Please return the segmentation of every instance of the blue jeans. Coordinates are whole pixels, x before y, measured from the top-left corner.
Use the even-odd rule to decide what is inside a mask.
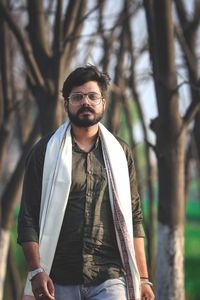
[[[127,300],[127,297],[126,286],[124,278],[120,278],[116,279],[110,279],[100,284],[95,286],[91,286],[87,287],[83,285],[79,285],[65,286],[55,284],[55,299],[58,300]]]

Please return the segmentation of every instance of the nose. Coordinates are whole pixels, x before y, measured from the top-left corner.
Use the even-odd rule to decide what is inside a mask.
[[[83,97],[82,102],[81,100],[82,104],[82,105],[89,104],[89,99],[88,94],[84,94]]]

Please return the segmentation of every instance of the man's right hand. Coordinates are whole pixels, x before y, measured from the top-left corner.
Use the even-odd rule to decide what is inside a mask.
[[[36,300],[55,300],[54,293],[54,286],[52,281],[46,272],[42,272],[33,277],[32,281],[31,279],[32,289],[33,293]]]

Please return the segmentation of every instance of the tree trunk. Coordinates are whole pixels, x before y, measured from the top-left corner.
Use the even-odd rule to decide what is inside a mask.
[[[181,31],[178,35],[178,37],[187,69],[188,76],[190,84],[190,91],[192,102],[197,103],[199,102],[200,93],[199,90],[200,83],[199,83],[197,46],[198,37],[197,39],[200,20],[200,2],[197,0],[194,3],[194,8],[192,14],[194,18],[188,17],[188,12],[186,11],[184,2],[181,0],[176,0],[175,3],[177,13],[181,27]],[[194,127],[193,132],[196,143],[198,154],[199,160],[200,162],[200,136],[199,132],[200,128],[200,112],[197,112],[195,118]]]
[[[196,143],[197,150],[199,162],[200,162],[200,112],[198,113],[197,114],[195,120],[194,130],[193,130]]]
[[[117,134],[119,130],[120,126],[120,120],[122,105],[122,96],[124,91],[125,83],[124,76],[122,75],[124,72],[124,59],[126,51],[125,45],[126,43],[126,39],[125,35],[126,31],[125,20],[124,22],[119,35],[119,47],[117,51],[117,55],[118,59],[116,63],[115,69],[114,82],[114,86],[113,90],[111,94],[111,99],[107,115],[108,115],[107,124],[108,129],[114,134]],[[126,18],[127,8],[127,1],[124,1],[124,6],[122,9],[121,14],[124,18],[125,19]]]
[[[147,245],[148,264],[149,270],[149,274],[152,281],[154,281],[155,275],[155,252],[156,254],[155,247],[155,220],[156,222],[155,213],[154,203],[153,180],[153,172],[151,164],[150,153],[150,148],[147,142],[148,138],[147,129],[145,124],[145,120],[138,93],[137,90],[135,78],[135,60],[134,51],[133,40],[131,33],[131,18],[127,19],[127,39],[129,47],[131,64],[130,71],[129,85],[132,92],[133,98],[136,104],[141,124],[141,126],[144,138],[145,147],[146,171],[146,182],[148,198],[148,209],[149,211],[148,220],[146,223]]]
[[[17,269],[16,260],[13,252],[12,243],[10,243],[10,246],[8,254],[8,265],[9,279],[11,282],[11,288],[9,288],[13,291],[11,291],[13,299],[16,300],[21,300],[22,296],[22,285],[19,274]]]
[[[183,266],[183,258],[184,236],[183,228],[172,229],[167,225],[165,225],[160,222],[158,224],[158,245],[157,252],[158,250],[157,261],[157,265],[162,267],[158,267],[156,289],[156,299],[163,300],[169,299],[172,300],[185,299],[184,284],[184,273],[182,272]],[[180,268],[175,269],[173,265],[180,266]]]
[[[174,38],[174,32],[172,14],[172,1],[166,0],[144,0],[149,35],[150,51],[154,76],[154,80],[159,116],[152,124],[157,137],[156,148],[158,161],[159,191],[158,224],[158,244],[156,286],[156,298],[160,300],[185,300],[184,281],[184,268],[183,264],[184,256],[184,218],[185,214],[184,161],[185,132],[179,109],[179,101],[177,91],[176,66],[175,61]]]
[[[157,261],[156,292],[156,298],[160,300],[185,300],[184,283],[184,269],[183,260],[184,254],[184,225],[183,227],[184,217],[183,213],[185,209],[184,180],[184,133],[182,135],[174,146],[172,146],[167,155],[158,159],[159,181],[159,194],[158,225],[158,238]]]
[[[1,229],[0,232],[0,300],[4,299],[3,298],[4,284],[6,272],[6,268],[8,253],[10,241],[10,231],[8,230]]]

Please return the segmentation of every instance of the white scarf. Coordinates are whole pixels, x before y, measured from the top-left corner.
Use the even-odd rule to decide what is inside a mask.
[[[49,275],[50,272],[58,240],[63,220],[68,199],[71,183],[72,157],[71,123],[67,120],[63,125],[59,127],[48,142],[45,156],[43,172],[42,189],[40,213],[40,226],[39,249],[41,260],[41,265]],[[129,277],[126,282],[133,287],[132,292],[128,289],[128,299],[133,300],[140,300],[140,278],[136,263],[133,242],[133,230],[129,173],[128,170],[127,160],[123,149],[115,137],[100,123],[99,125],[102,148],[108,178],[110,199],[111,207],[113,215],[116,235],[121,258],[124,265],[129,264],[131,273],[131,282]],[[122,245],[120,234],[115,221],[117,215],[123,219],[122,230],[124,237],[125,245]],[[33,296],[30,282],[27,278],[24,295]],[[126,249],[127,258],[124,259],[124,246]],[[117,214],[116,212],[116,206],[117,204]],[[117,201],[116,205],[114,201]],[[26,299],[32,299],[28,297]]]

